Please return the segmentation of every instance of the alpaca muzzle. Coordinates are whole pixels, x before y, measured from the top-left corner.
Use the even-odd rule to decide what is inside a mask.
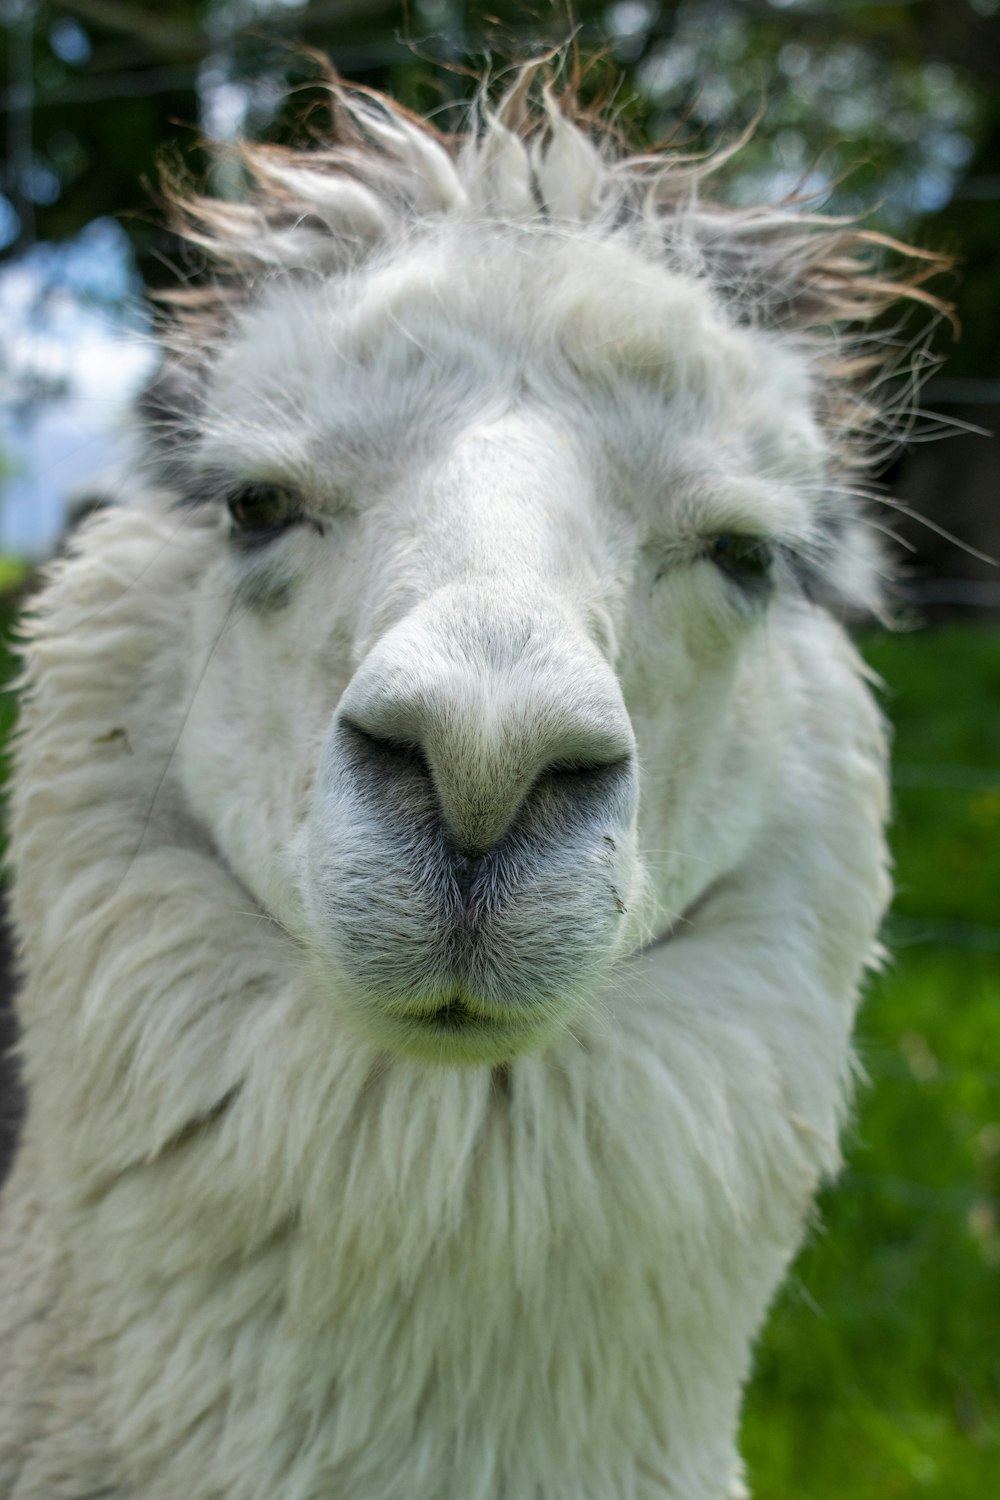
[[[630,725],[613,674],[588,641],[572,655],[564,635],[541,646],[542,627],[517,633],[526,644],[519,657],[486,661],[468,642],[515,638],[504,626],[465,617],[460,633],[468,652],[462,661],[453,650],[456,632],[431,628],[431,619],[406,622],[382,642],[349,685],[330,730],[311,825],[307,905],[318,941],[363,1007],[404,1024],[433,1021],[436,1039],[468,1038],[471,1024],[527,1038],[569,1014],[617,951],[633,876],[631,831],[637,807],[637,768]]]

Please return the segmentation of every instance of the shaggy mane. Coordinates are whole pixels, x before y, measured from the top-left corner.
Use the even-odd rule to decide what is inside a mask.
[[[925,286],[952,263],[942,254],[912,246],[846,218],[805,211],[795,195],[773,206],[735,207],[710,199],[704,185],[745,146],[754,126],[733,143],[710,153],[685,152],[670,145],[630,155],[612,119],[583,107],[575,81],[557,90],[551,59],[522,64],[495,106],[484,88],[470,107],[465,131],[446,135],[378,91],[348,86],[331,73],[326,82],[332,106],[332,132],[310,150],[242,143],[236,149],[245,180],[242,202],[198,194],[178,174],[163,174],[171,228],[207,259],[208,278],[160,295],[174,316],[165,341],[182,365],[196,365],[223,331],[234,306],[252,299],[263,281],[282,274],[340,274],[450,221],[531,226],[557,233],[560,226],[583,225],[599,237],[623,237],[654,261],[708,282],[735,320],[795,336],[817,374],[818,410],[836,460],[846,471],[873,470],[902,441],[912,424],[914,397],[927,366],[927,332],[903,339],[899,323],[886,327],[885,313],[919,304],[937,319],[951,317],[950,305]]]

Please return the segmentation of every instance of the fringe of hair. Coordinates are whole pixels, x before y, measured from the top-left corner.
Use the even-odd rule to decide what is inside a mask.
[[[336,274],[365,261],[374,251],[453,219],[592,226],[599,232],[636,239],[666,264],[709,280],[736,320],[797,335],[818,375],[820,416],[841,466],[854,471],[874,467],[906,434],[927,356],[930,328],[953,311],[926,283],[951,267],[949,257],[906,244],[851,219],[807,211],[797,195],[772,206],[732,207],[704,196],[704,187],[747,143],[756,121],[734,142],[711,152],[684,151],[672,144],[630,155],[607,111],[587,109],[580,99],[581,65],[574,57],[569,78],[557,92],[559,53],[520,65],[495,106],[486,83],[480,86],[463,132],[446,134],[378,91],[348,86],[326,66],[333,129],[309,150],[245,143],[234,148],[245,188],[240,202],[194,192],[181,174],[165,169],[161,181],[170,224],[188,247],[200,253],[209,274],[158,296],[170,314],[164,340],[176,360],[194,366],[222,334],[234,307],[251,299],[262,282],[280,274]],[[901,320],[914,306],[928,311],[931,324],[915,338],[901,339]],[[901,316],[890,326],[885,317],[893,308]]]

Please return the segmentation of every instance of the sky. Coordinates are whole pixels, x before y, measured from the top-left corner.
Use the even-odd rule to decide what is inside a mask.
[[[6,473],[0,494],[0,553],[36,559],[50,553],[63,528],[68,507],[97,492],[117,501],[126,489],[130,402],[155,367],[156,357],[126,234],[113,220],[99,218],[65,245],[35,245],[25,256],[0,270],[0,457]]]

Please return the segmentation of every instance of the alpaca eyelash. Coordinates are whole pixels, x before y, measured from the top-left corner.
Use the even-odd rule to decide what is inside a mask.
[[[769,536],[734,531],[718,532],[687,542],[677,542],[657,549],[659,561],[653,583],[659,583],[677,568],[708,561],[733,585],[749,597],[762,596],[769,591],[782,562],[793,562],[795,552],[787,544]]]

